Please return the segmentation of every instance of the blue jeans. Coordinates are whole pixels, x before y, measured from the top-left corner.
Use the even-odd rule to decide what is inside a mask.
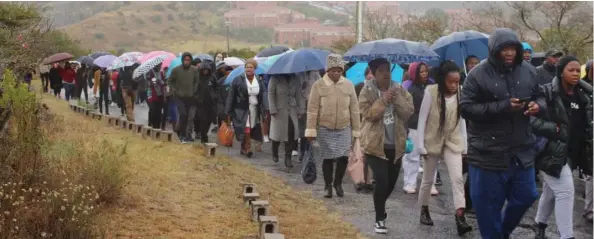
[[[65,94],[65,98],[68,102],[74,95],[74,91],[75,85],[73,84],[68,83],[64,83],[63,86],[64,86]]]
[[[534,202],[538,197],[534,175],[535,168],[524,168],[517,164],[517,160],[511,160],[510,166],[506,170],[500,171],[482,169],[469,165],[470,194],[476,214],[480,232],[483,239],[500,239],[510,235],[515,228],[519,223],[527,210]],[[507,199],[507,206],[502,213],[503,206]]]

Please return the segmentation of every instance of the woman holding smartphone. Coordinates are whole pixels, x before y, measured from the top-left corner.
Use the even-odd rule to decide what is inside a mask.
[[[460,117],[459,100],[459,94],[460,70],[453,61],[443,61],[440,65],[436,77],[437,84],[428,86],[425,91],[419,112],[419,117],[417,129],[418,133],[415,145],[420,155],[426,159],[423,165],[424,170],[419,197],[421,208],[420,223],[426,225],[433,226],[433,222],[430,216],[428,206],[431,188],[433,184],[434,176],[438,161],[442,159],[446,163],[451,181],[454,200],[454,205],[456,209],[455,218],[458,234],[462,235],[472,230],[465,218],[465,208],[464,185],[462,170],[462,156],[466,151],[466,125],[464,119]]]

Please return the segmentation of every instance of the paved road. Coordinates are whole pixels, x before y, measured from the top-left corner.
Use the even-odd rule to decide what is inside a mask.
[[[321,163],[318,162],[318,180],[312,185],[303,184],[300,174],[301,164],[297,162],[297,157],[293,157],[295,167],[291,170],[285,169],[282,158],[279,163],[274,163],[271,159],[271,153],[270,144],[264,144],[263,152],[255,153],[254,158],[248,159],[239,155],[239,144],[235,144],[235,148],[222,148],[218,150],[218,154],[227,154],[240,160],[247,161],[259,168],[267,171],[273,175],[283,178],[285,182],[294,187],[304,190],[311,191],[314,197],[325,201],[328,207],[341,213],[345,220],[353,224],[364,234],[372,238],[416,238],[431,239],[457,238],[455,224],[451,186],[447,177],[447,170],[444,164],[440,165],[440,170],[444,184],[438,188],[440,195],[432,198],[430,202],[430,206],[435,226],[431,227],[419,225],[419,209],[416,205],[417,195],[407,195],[402,191],[403,183],[402,177],[399,178],[395,189],[387,203],[388,219],[386,223],[390,233],[384,236],[375,234],[373,230],[374,217],[373,200],[370,194],[357,193],[346,175],[344,184],[345,194],[344,198],[337,198],[327,199],[323,198],[323,180],[321,174]],[[592,231],[592,225],[584,221],[581,216],[584,203],[580,196],[584,191],[584,183],[576,178],[575,184],[576,192],[576,197],[574,209],[574,218],[575,238],[593,238]],[[512,238],[534,238],[534,233],[530,227],[536,212],[537,203],[535,203],[525,216],[520,225],[513,233]],[[148,107],[137,107],[135,113],[137,122],[146,124],[148,116]],[[552,238],[558,238],[553,216],[549,222],[548,235]],[[480,238],[475,220],[470,216],[469,221],[476,229],[467,235],[463,238]],[[121,115],[119,109],[112,107],[110,113],[117,116]],[[211,140],[215,140],[216,136],[212,135]],[[419,185],[421,179],[419,174]]]

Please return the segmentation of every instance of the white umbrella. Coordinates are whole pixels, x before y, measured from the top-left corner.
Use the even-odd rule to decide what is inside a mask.
[[[240,66],[244,65],[244,61],[236,57],[228,57],[223,60],[225,64],[225,65],[230,66]]]

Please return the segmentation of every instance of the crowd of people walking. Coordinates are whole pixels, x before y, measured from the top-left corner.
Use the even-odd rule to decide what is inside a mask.
[[[538,199],[538,212],[534,220],[538,239],[546,238],[545,231],[549,217],[554,212],[560,238],[573,238],[574,169],[583,174],[587,185],[584,218],[592,223],[592,60],[586,63],[586,76],[580,80],[581,65],[578,59],[550,49],[542,66],[535,67],[529,63],[532,49],[525,49],[515,33],[509,29],[499,28],[491,34],[488,41],[488,57],[481,62],[477,56],[467,56],[462,67],[447,59],[432,67],[426,62],[419,61],[405,66],[402,85],[393,80],[393,63],[382,56],[369,61],[364,81],[356,86],[346,76],[348,66],[338,54],[327,54],[324,68],[289,74],[262,75],[258,73],[260,61],[249,59],[240,65],[227,65],[222,54],[216,53],[214,61],[200,60],[187,53],[181,54],[181,64],[171,69],[154,70],[144,75],[145,88],[131,76],[138,64],[113,71],[103,68],[83,66],[77,68],[68,63],[54,66],[42,72],[45,90],[50,85],[57,97],[64,87],[67,99],[80,99],[83,91],[88,102],[87,86],[93,87],[100,111],[109,114],[109,103],[115,102],[128,120],[134,121],[134,104],[141,94],[146,94],[149,105],[149,125],[155,128],[164,128],[171,122],[182,144],[199,139],[204,143],[209,142],[210,126],[233,125],[235,140],[241,143],[241,154],[249,158],[261,150],[261,144],[272,140],[272,161],[279,162],[281,143],[284,147],[283,161],[286,168],[294,168],[292,156],[299,155],[299,162],[314,143],[318,145],[326,198],[344,197],[343,182],[349,163],[349,153],[360,145],[365,161],[365,181],[356,188],[372,190],[375,213],[374,231],[381,234],[388,233],[386,202],[394,190],[399,174],[403,170],[404,192],[416,195],[418,174],[422,173],[418,195],[419,223],[433,227],[429,202],[430,195],[437,195],[438,166],[441,160],[446,166],[452,188],[454,222],[460,236],[473,229],[467,221],[465,214],[475,213],[481,238],[492,239],[509,238],[529,207]],[[226,77],[238,67],[243,67],[243,72],[230,80]],[[536,173],[540,171],[543,192],[539,197]],[[406,149],[412,141],[412,150]]]

